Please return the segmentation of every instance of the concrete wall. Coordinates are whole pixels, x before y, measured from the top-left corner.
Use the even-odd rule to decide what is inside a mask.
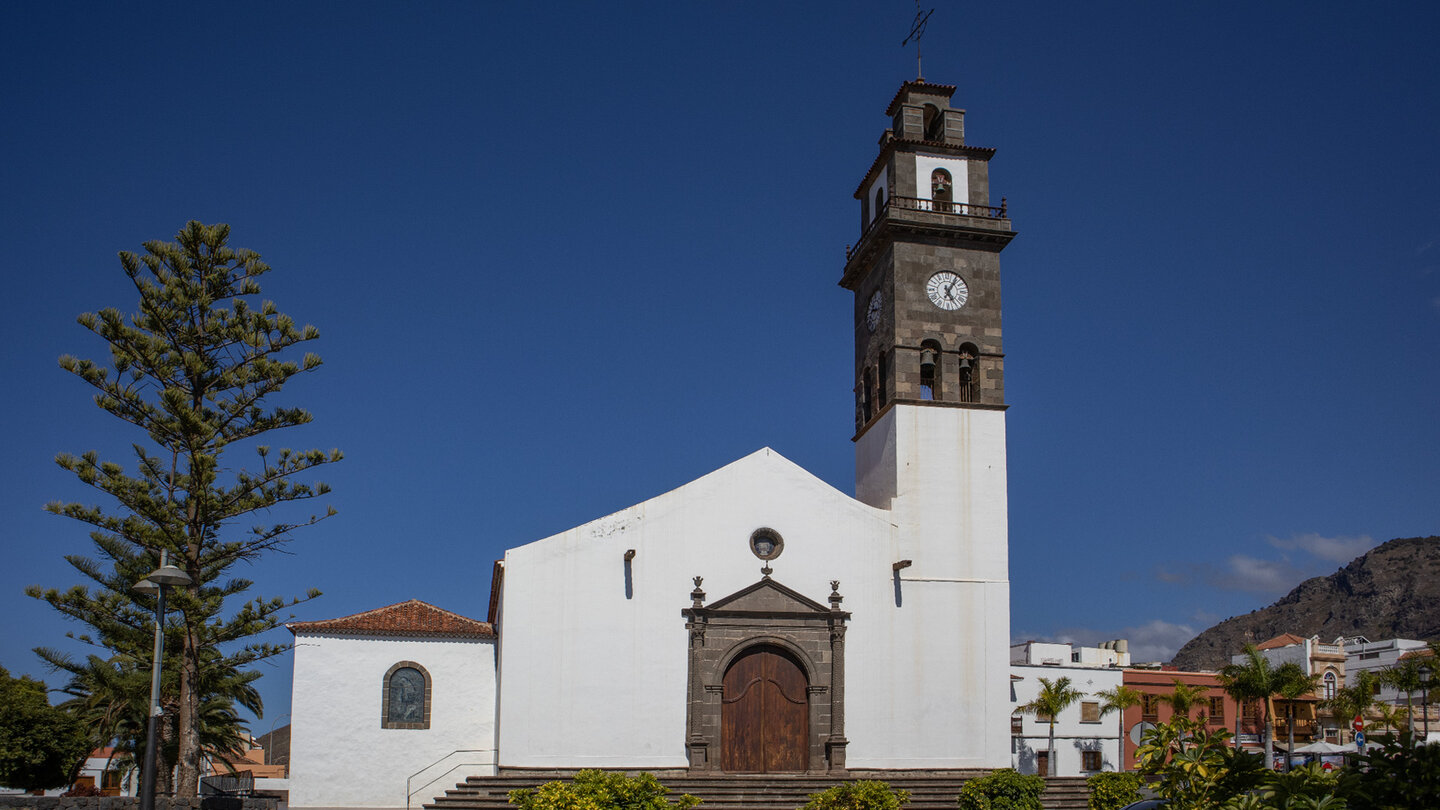
[[[1121,771],[1119,739],[1120,719],[1114,711],[1095,722],[1083,722],[1083,702],[1102,703],[1097,693],[1122,685],[1123,671],[1119,669],[1015,664],[1011,666],[1012,708],[1016,710],[1037,697],[1042,686],[1040,678],[1046,678],[1053,682],[1062,677],[1070,677],[1073,687],[1084,693],[1084,698],[1057,716],[1055,727],[1056,774],[1062,776],[1089,776],[1097,771],[1082,769],[1082,751],[1095,750],[1101,753],[1102,771]],[[1012,735],[1011,766],[1022,773],[1037,774],[1037,752],[1049,750],[1049,724],[1027,713],[1023,718],[1021,735]]]
[[[412,782],[416,807],[467,776],[494,773],[495,643],[489,640],[453,639],[407,639],[383,636],[341,637],[303,634],[296,636],[293,688],[289,797],[290,807],[406,807],[407,778],[423,770]],[[430,729],[382,729],[382,691],[387,670],[399,661],[416,661],[430,673],[432,692]]]

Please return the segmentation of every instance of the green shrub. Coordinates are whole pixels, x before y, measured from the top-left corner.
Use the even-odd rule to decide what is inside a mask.
[[[842,783],[812,795],[801,810],[896,810],[909,801],[909,791],[893,789],[888,783],[881,781],[859,781]]]
[[[1044,779],[1039,776],[1020,774],[1012,769],[1000,769],[986,776],[973,778],[965,782],[957,799],[960,810],[1044,810],[1040,797],[1045,789]]]
[[[1434,808],[1440,800],[1440,745],[1432,744],[1415,745],[1415,741],[1407,731],[1382,740],[1382,747],[1358,758],[1358,764],[1341,769],[1339,794],[1347,797],[1350,810],[1389,810],[1393,808]]]
[[[629,777],[622,773],[590,769],[579,771],[571,782],[556,781],[547,783],[536,789],[519,789],[509,792],[509,802],[522,810],[687,810],[700,803],[700,799],[689,795],[681,795],[673,805],[667,798],[668,790],[650,773],[642,773],[634,777]]]
[[[1141,780],[1138,774],[1125,772],[1102,772],[1091,776],[1086,780],[1089,791],[1088,807],[1092,810],[1116,810],[1142,798],[1140,791]]]

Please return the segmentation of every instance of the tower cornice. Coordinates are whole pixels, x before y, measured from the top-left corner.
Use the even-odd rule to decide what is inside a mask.
[[[900,236],[932,236],[969,243],[978,247],[1000,251],[1016,236],[1009,219],[927,211],[906,211],[895,206],[893,202],[863,235],[859,243],[847,252],[847,260],[839,286],[853,291],[873,264],[877,253],[886,245]]]
[[[887,107],[886,116],[893,116],[899,109],[908,94],[917,93],[940,96],[947,101],[952,97],[958,86],[952,85],[937,84],[926,82],[922,79],[907,81],[901,86]]]

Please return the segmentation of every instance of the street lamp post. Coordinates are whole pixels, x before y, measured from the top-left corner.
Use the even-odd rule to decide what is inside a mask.
[[[160,698],[161,665],[164,648],[165,594],[169,586],[190,584],[192,580],[184,571],[168,564],[166,551],[161,550],[160,567],[136,584],[132,590],[144,593],[153,593],[156,599],[155,622],[150,709],[147,725],[146,747],[143,767],[140,800],[140,810],[154,810],[155,799],[158,720],[161,715]]]
[[[1419,680],[1422,690],[1422,711],[1424,714],[1424,738],[1426,743],[1429,743],[1428,737],[1429,733],[1428,722],[1428,696],[1430,689],[1432,670],[1428,665],[1422,665],[1419,669]]]

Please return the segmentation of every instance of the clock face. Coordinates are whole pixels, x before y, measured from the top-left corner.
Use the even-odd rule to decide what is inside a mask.
[[[926,294],[934,305],[944,310],[957,310],[967,302],[969,293],[967,284],[959,275],[949,271],[942,271],[933,275],[926,284]]]
[[[866,323],[872,333],[878,326],[880,319],[883,298],[880,292],[876,291],[871,297],[867,308],[866,319]]]

